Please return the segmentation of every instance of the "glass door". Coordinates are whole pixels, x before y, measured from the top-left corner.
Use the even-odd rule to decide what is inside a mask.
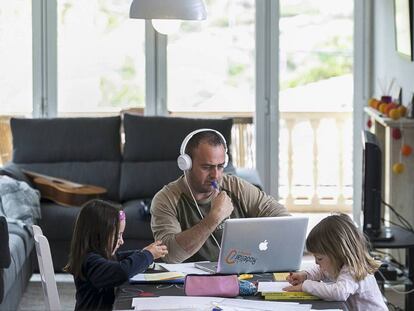
[[[213,0],[205,2],[208,13],[207,21],[186,22],[182,23],[177,32],[168,35],[167,59],[168,69],[168,75],[167,108],[170,114],[197,117],[233,117],[235,124],[232,135],[233,159],[235,165],[239,167],[254,167],[254,148],[253,117],[255,109],[255,0]]]
[[[312,212],[319,211],[352,211],[352,122],[353,100],[353,0],[338,1],[320,0],[316,1],[302,0],[280,0],[280,70],[279,113],[280,117],[279,194],[283,202],[292,211]]]

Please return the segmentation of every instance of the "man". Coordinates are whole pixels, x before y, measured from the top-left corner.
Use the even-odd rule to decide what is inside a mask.
[[[155,195],[151,205],[151,226],[155,240],[160,240],[169,248],[169,254],[163,259],[167,262],[176,263],[185,261],[218,260],[219,250],[223,227],[223,221],[229,218],[239,218],[277,216],[285,216],[289,215],[286,209],[275,200],[253,185],[235,176],[223,174],[224,168],[228,163],[227,147],[225,140],[221,133],[210,129],[200,129],[189,134],[182,143],[178,160],[178,165],[184,172],[183,176],[167,185]]]

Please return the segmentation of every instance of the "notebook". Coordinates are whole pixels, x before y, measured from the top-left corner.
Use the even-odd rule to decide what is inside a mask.
[[[210,262],[198,263],[194,264],[197,268],[214,273],[232,274],[266,272],[289,271],[295,271],[299,269],[301,263],[308,223],[308,218],[301,216],[285,216],[281,217],[270,217],[230,219],[225,222],[224,226],[218,263]]]

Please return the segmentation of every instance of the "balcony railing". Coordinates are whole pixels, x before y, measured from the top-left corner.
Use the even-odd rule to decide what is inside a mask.
[[[335,211],[350,212],[352,208],[352,171],[352,112],[281,112],[279,150],[279,189],[280,201],[287,206],[290,211],[305,212],[324,212]]]
[[[279,162],[279,201],[285,205],[291,212],[330,212],[334,211],[351,212],[352,206],[352,112],[280,112],[280,127],[279,156],[275,156],[274,160]],[[232,117],[234,121],[231,149],[233,164],[237,167],[244,167],[251,168],[255,167],[255,147],[253,118],[251,113],[242,113],[226,115],[210,112],[212,113],[203,113],[203,117]],[[181,113],[172,115],[180,116],[197,117],[192,113]]]

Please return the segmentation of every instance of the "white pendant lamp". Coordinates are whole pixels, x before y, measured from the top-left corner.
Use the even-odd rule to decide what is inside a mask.
[[[164,19],[187,20],[202,20],[206,19],[206,10],[202,0],[133,0],[130,10],[130,18],[145,19]]]

